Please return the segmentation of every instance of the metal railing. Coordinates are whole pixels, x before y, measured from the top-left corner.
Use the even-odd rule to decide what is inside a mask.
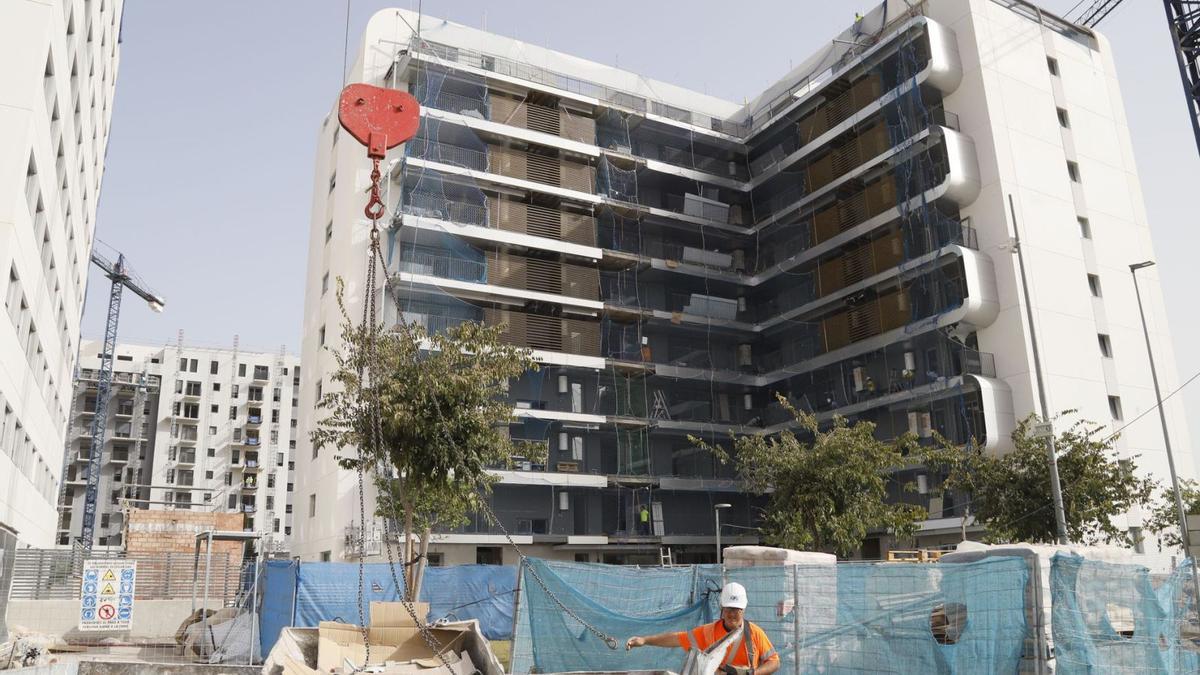
[[[483,283],[487,282],[487,268],[485,263],[445,255],[415,251],[407,248],[398,264],[398,270],[402,272],[434,276],[447,279]]]
[[[406,192],[401,207],[401,211],[410,215],[448,221],[455,223],[489,227],[489,213],[486,204],[476,204],[455,200],[440,194],[421,190]]]
[[[748,125],[735,123],[702,113],[688,110],[649,99],[639,95],[611,88],[607,86],[494,54],[424,40],[418,45],[409,45],[410,53],[430,55],[435,61],[456,63],[516,78],[538,83],[573,93],[599,99],[617,107],[630,109],[642,113],[648,113],[737,137],[745,136],[749,129]]]
[[[19,549],[15,554],[11,600],[31,600],[80,599],[82,556],[71,549]],[[136,599],[191,599],[193,592],[193,552],[169,552],[157,554],[129,554],[93,549],[87,558],[101,560],[125,560],[137,562]],[[244,566],[240,555],[213,552],[210,580],[210,597],[230,604],[237,596],[240,575]],[[204,564],[202,560],[199,572],[203,580]]]
[[[406,146],[406,154],[410,157],[480,171],[489,171],[488,153],[484,151],[444,143],[421,137],[408,142]]]

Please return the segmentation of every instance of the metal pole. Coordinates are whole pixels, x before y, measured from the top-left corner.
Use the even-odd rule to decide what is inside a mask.
[[[720,529],[720,509],[714,509],[715,519],[715,537],[717,561],[718,565],[722,564],[721,530]]]
[[[252,665],[254,661],[253,655],[253,651],[256,639],[256,632],[258,615],[257,590],[257,586],[259,570],[259,559],[261,552],[255,556],[253,563],[253,576],[251,588],[251,592],[248,604],[250,611],[249,615],[251,624],[250,631],[250,639],[247,660],[247,665]],[[261,549],[261,540],[259,540],[259,549]]]
[[[1038,392],[1043,422],[1051,423],[1045,389],[1045,380],[1042,372],[1034,321],[1020,241],[1019,229],[1011,192],[1008,198],[1014,229],[1014,242],[1013,247],[1017,255],[1030,335],[1035,370],[1038,383]],[[1052,496],[1054,505],[1057,536],[1059,545],[1068,545],[1068,540],[1064,507],[1058,470],[1054,435],[1052,430],[1047,438],[1049,466]]]
[[[1144,335],[1163,436],[1180,527],[1182,547],[1185,559],[1190,558],[1190,541],[1184,505],[1176,471],[1166,418],[1149,335],[1135,270],[1148,265],[1143,263],[1139,265],[1130,265],[1131,274],[1133,278]],[[1195,560],[1193,557],[1191,567],[1194,596],[1194,606],[1200,621],[1200,574],[1197,569]]]
[[[207,607],[209,594],[212,553],[213,533],[210,529],[207,533],[207,542],[205,572],[202,603],[202,631],[200,637],[202,648],[201,656],[205,655],[208,651],[203,645],[207,645],[208,634]]]
[[[798,579],[799,565],[793,565],[793,632],[793,651],[795,675],[801,675],[800,654],[799,650],[800,624],[799,610],[800,606],[799,597],[799,588]]]

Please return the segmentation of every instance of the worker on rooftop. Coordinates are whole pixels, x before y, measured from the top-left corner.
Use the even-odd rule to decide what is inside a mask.
[[[714,622],[697,627],[687,632],[670,632],[649,636],[634,636],[627,639],[626,650],[647,645],[668,648],[681,647],[685,650],[694,649],[705,650],[745,624],[742,638],[729,647],[719,669],[728,675],[770,675],[778,670],[781,659],[764,631],[743,617],[748,603],[746,590],[740,583],[732,582],[725,585],[720,594],[721,618]]]

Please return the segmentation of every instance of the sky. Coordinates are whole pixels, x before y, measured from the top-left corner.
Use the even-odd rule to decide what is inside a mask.
[[[181,329],[188,345],[230,347],[236,334],[243,349],[299,351],[316,134],[342,86],[348,14],[350,59],[370,15],[387,7],[418,8],[412,0],[210,0],[204,3],[160,0],[125,2],[119,73],[95,236],[125,254],[130,265],[168,303],[164,314],[154,314],[133,295],[122,307],[119,340],[156,344],[172,343]],[[608,0],[588,3],[565,0],[423,0],[424,14],[459,22],[739,102],[756,95],[852,22],[855,10],[868,10],[879,3],[861,0],[758,1],[738,5],[744,11],[731,11],[728,0]],[[1200,368],[1200,316],[1194,309],[1195,251],[1200,242],[1190,198],[1196,189],[1200,165],[1160,2],[1124,2],[1100,24],[1114,51],[1168,310],[1181,382]],[[82,332],[85,338],[102,338],[108,283],[92,268]],[[1200,412],[1200,383],[1183,392],[1191,420]],[[1077,0],[1044,0],[1042,7],[1065,13]]]

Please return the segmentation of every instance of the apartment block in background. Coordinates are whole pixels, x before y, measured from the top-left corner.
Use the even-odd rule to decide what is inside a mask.
[[[114,362],[113,391],[108,410],[98,509],[97,546],[121,548],[127,543],[128,510],[141,509],[239,513],[241,530],[262,534],[267,553],[285,552],[291,528],[292,455],[296,437],[298,359],[282,351],[274,353],[194,347],[182,343],[170,346],[118,345]],[[99,365],[99,342],[85,340],[81,354],[67,469],[57,543],[68,546],[80,534]]]

